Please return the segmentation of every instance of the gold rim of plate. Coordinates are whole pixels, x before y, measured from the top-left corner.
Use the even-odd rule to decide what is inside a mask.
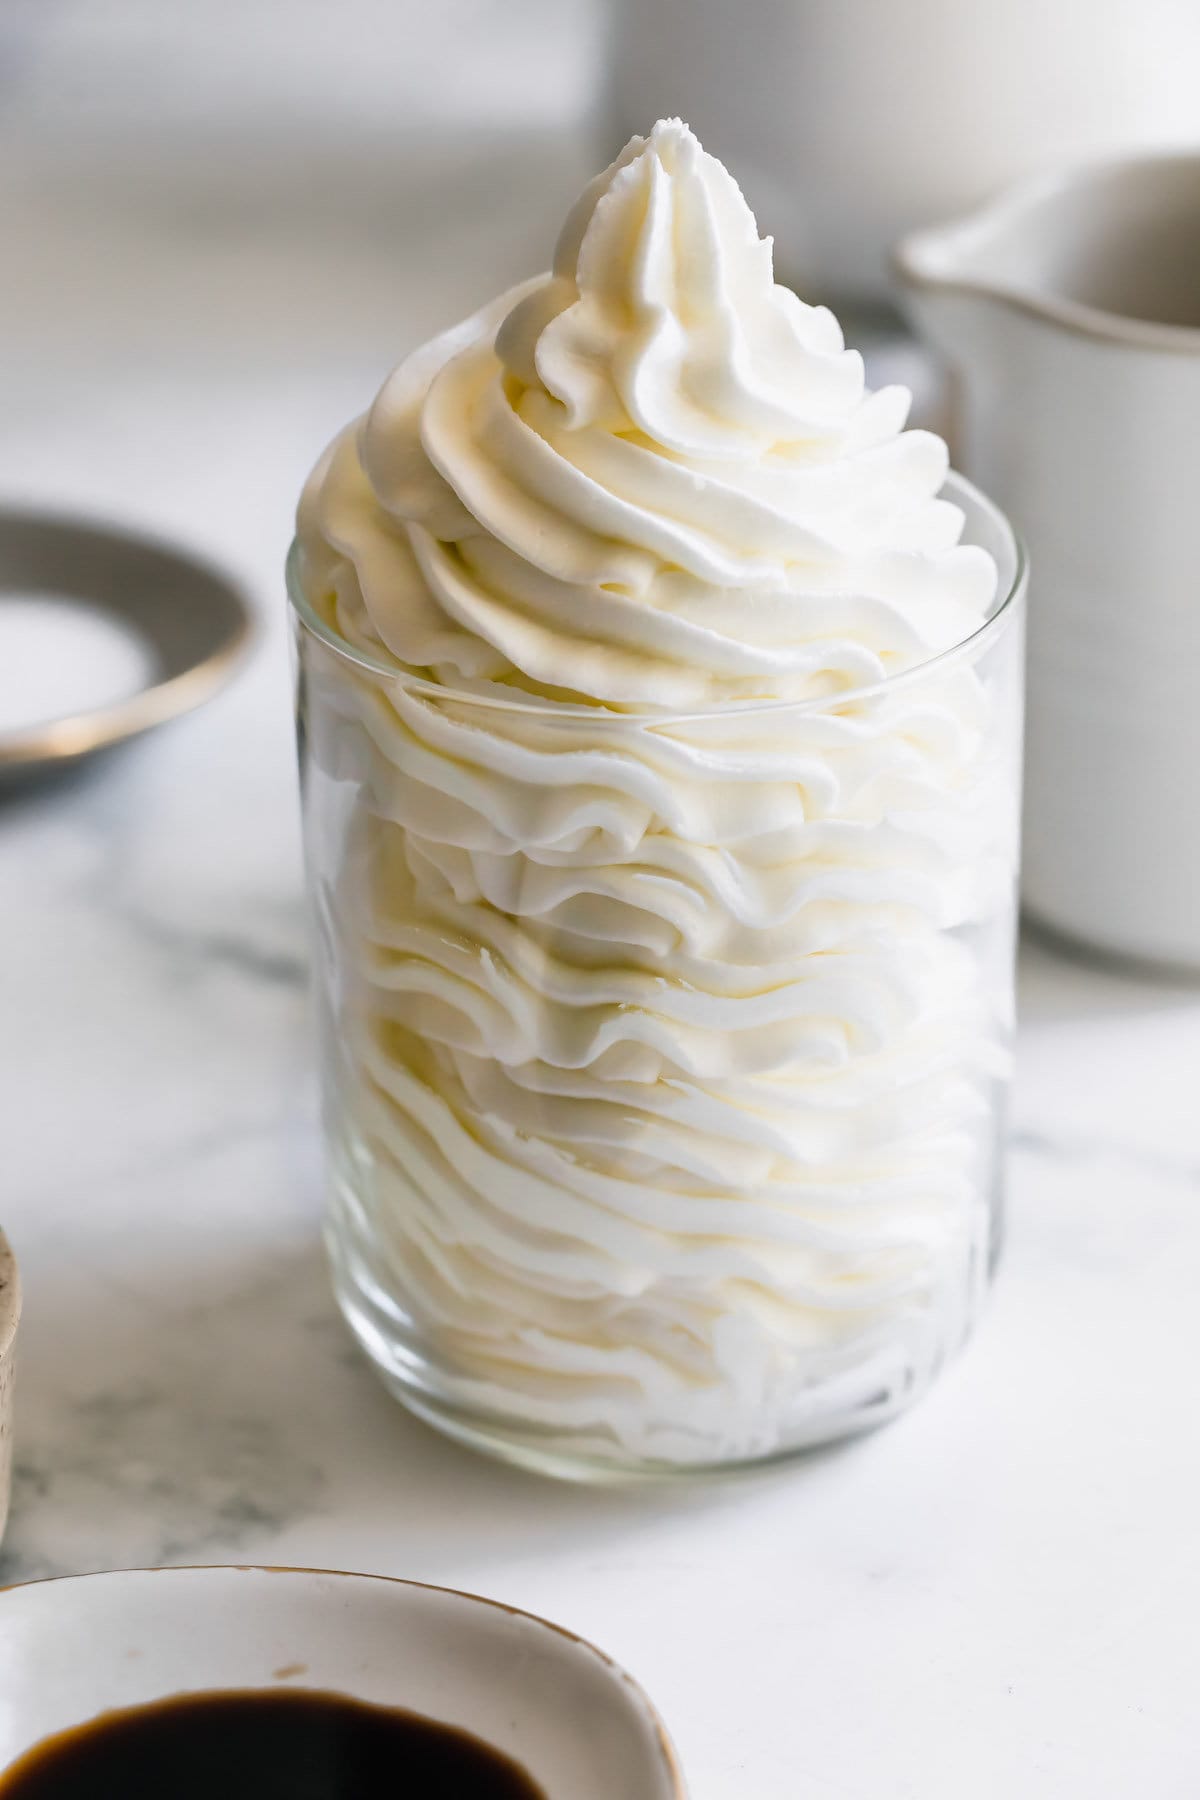
[[[200,706],[228,680],[243,657],[252,636],[251,612],[240,586],[219,568],[165,541],[88,518],[0,508],[0,605],[7,594],[29,599],[40,594],[89,606],[134,630],[149,651],[155,674],[138,692],[113,703],[0,734],[0,774],[31,773],[72,762],[117,745]]]

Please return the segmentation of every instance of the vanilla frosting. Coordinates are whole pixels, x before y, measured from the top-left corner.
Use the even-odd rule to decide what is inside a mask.
[[[894,681],[972,634],[996,600],[997,569],[944,498],[947,450],[933,434],[905,430],[906,392],[871,392],[832,315],[773,283],[770,251],[731,177],[676,120],[632,141],[568,215],[552,267],[408,358],[314,470],[299,508],[299,574],[309,606],[359,661],[313,646],[308,678],[317,758],[360,795],[327,908],[345,967],[336,1022],[342,1127],[359,1188],[345,1231],[425,1361],[427,1394],[462,1410],[540,1431],[591,1454],[686,1463],[768,1455],[898,1405],[962,1335],[986,1259],[992,1086],[1005,1069],[1002,962],[1011,900],[1014,804],[987,686],[963,659]]]

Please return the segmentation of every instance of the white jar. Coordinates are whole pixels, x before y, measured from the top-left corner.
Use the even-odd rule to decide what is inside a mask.
[[[957,0],[689,0],[616,0],[611,67],[612,136],[618,143],[665,113],[678,112],[739,176],[752,208],[776,222],[779,272],[813,292],[870,296],[887,292],[885,251],[901,233],[968,207],[993,190],[1048,161],[1107,150],[1190,142],[1196,136],[1200,8],[1171,0],[1011,0],[980,6]]]

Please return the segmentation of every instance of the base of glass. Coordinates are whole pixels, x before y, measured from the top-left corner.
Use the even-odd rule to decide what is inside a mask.
[[[374,1298],[372,1283],[357,1279],[353,1260],[336,1231],[328,1233],[328,1243],[335,1297],[356,1341],[390,1393],[414,1416],[454,1441],[513,1466],[568,1483],[607,1487],[674,1484],[734,1478],[774,1468],[880,1427],[906,1411],[922,1396],[931,1381],[914,1379],[879,1393],[855,1406],[821,1416],[768,1452],[743,1457],[691,1462],[640,1457],[619,1451],[599,1452],[564,1440],[561,1431],[544,1430],[523,1421],[469,1412],[435,1392],[431,1372],[425,1358],[405,1347],[403,1335]]]
[[[452,1409],[412,1390],[389,1374],[367,1353],[388,1391],[406,1410],[447,1438],[501,1462],[549,1478],[581,1486],[625,1487],[730,1481],[786,1465],[876,1429],[909,1408],[907,1401],[884,1414],[868,1416],[806,1443],[784,1446],[769,1454],[737,1461],[685,1463],[646,1460],[628,1461],[589,1456],[537,1441],[532,1436],[460,1416]]]

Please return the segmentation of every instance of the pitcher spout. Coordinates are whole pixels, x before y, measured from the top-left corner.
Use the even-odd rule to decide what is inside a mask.
[[[1000,313],[1010,291],[990,265],[987,253],[992,234],[990,214],[982,213],[942,226],[918,230],[905,237],[892,252],[892,269],[905,309],[916,328],[953,364],[977,364],[989,361]]]
[[[1197,284],[1194,227],[1198,160],[1194,152],[1134,157],[1041,175],[967,218],[909,234],[893,251],[893,273],[914,320],[954,362],[988,354],[1001,320],[1047,326],[1118,346],[1195,354],[1200,347],[1200,288]]]

